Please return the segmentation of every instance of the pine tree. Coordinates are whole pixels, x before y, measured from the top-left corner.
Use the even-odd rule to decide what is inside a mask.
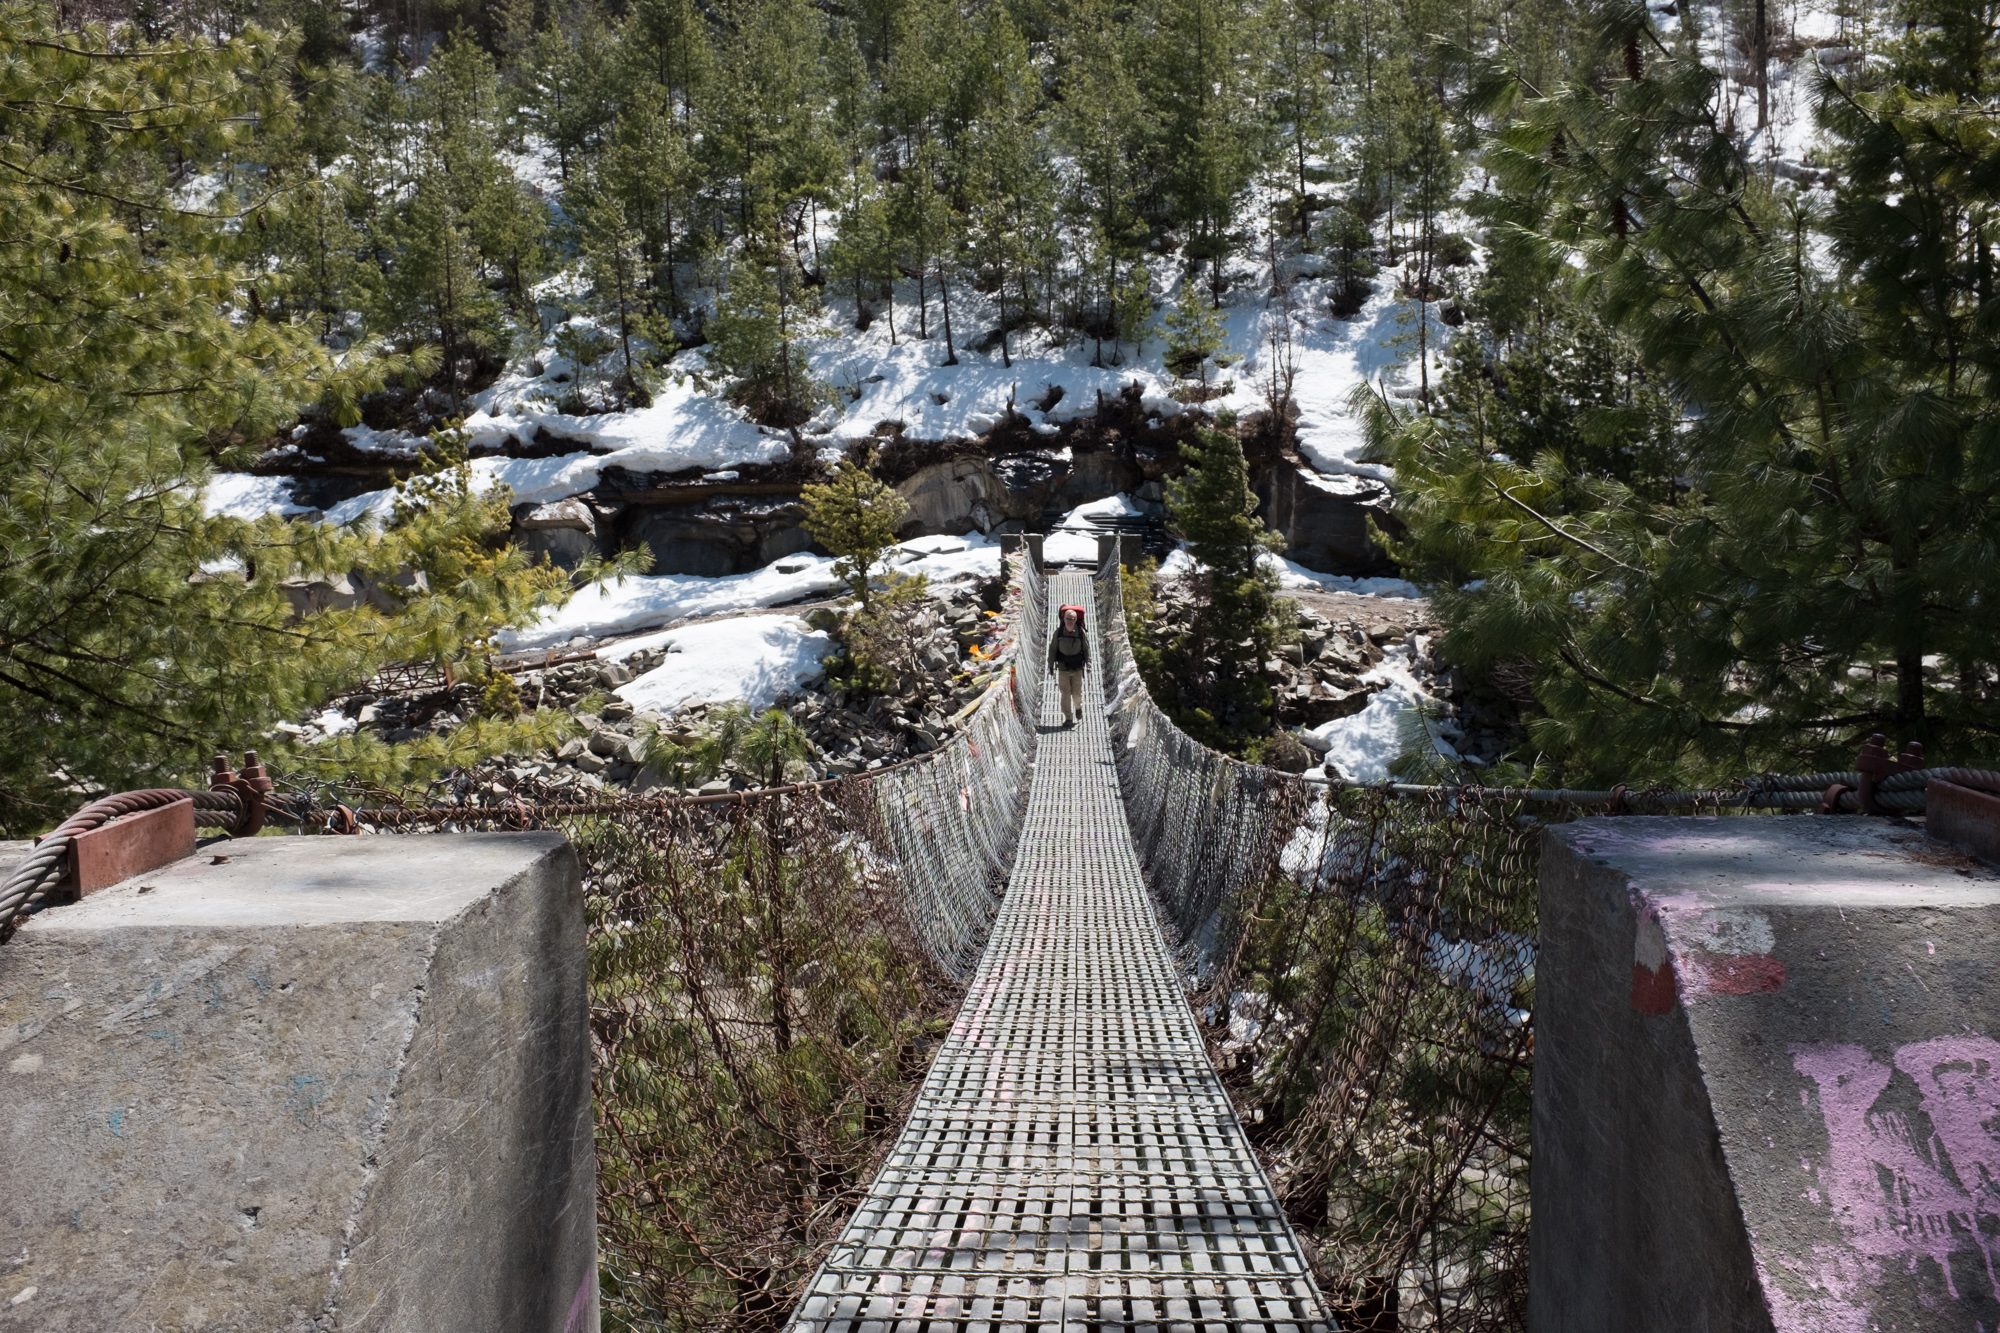
[[[473,249],[475,266],[500,276],[517,309],[529,308],[528,286],[538,277],[549,228],[546,213],[502,162],[498,75],[489,56],[461,31],[441,47],[415,88],[415,112],[420,135],[421,159],[433,185],[447,189],[452,215],[461,222]]]
[[[834,281],[850,285],[856,312],[856,328],[865,328],[870,321],[870,298],[878,294],[883,296],[891,344],[896,343],[895,322],[894,280],[897,275],[896,246],[888,197],[870,178],[862,187],[864,193],[852,200],[842,220],[839,234],[829,253],[829,267]]]
[[[627,399],[646,400],[633,347],[633,339],[656,340],[661,332],[649,317],[644,289],[645,262],[643,234],[627,207],[624,196],[602,181],[586,181],[574,198],[579,254],[592,287],[594,307],[610,319],[618,340],[622,369],[617,390]]]
[[[1171,675],[1179,679],[1184,721],[1211,740],[1236,749],[1268,734],[1272,725],[1272,695],[1264,669],[1278,646],[1276,578],[1263,562],[1278,541],[1255,515],[1257,505],[1240,441],[1228,430],[1207,428],[1182,447],[1187,469],[1167,487],[1168,514],[1173,530],[1186,541],[1198,565],[1196,611],[1186,637],[1164,655]]]
[[[682,136],[675,129],[665,90],[653,85],[637,89],[624,114],[620,116],[598,171],[605,191],[614,196],[623,215],[638,232],[647,271],[642,280],[648,308],[673,318],[684,310],[677,270],[698,251],[704,238],[697,228],[699,174],[697,164]]]
[[[1426,402],[1430,395],[1430,305],[1437,295],[1440,215],[1449,207],[1458,182],[1458,160],[1446,137],[1444,110],[1429,87],[1412,84],[1397,88],[1393,102],[1404,127],[1399,135],[1406,157],[1400,175],[1408,184],[1407,212],[1413,216],[1416,269],[1407,286],[1418,307],[1415,321],[1420,393]]]
[[[445,389],[453,412],[459,408],[471,377],[500,344],[502,333],[502,306],[478,273],[479,256],[467,223],[455,204],[451,187],[441,170],[434,168],[418,176],[411,196],[393,226],[396,243],[394,266],[388,280],[388,299],[407,345],[414,348],[433,342],[439,348]]]
[[[1821,89],[1846,181],[1830,208],[1770,194],[1716,119],[1715,75],[1685,58],[1657,54],[1642,10],[1617,7],[1600,15],[1593,77],[1538,96],[1521,86],[1491,159],[1539,271],[1554,276],[1584,313],[1567,336],[1582,341],[1601,318],[1633,366],[1609,373],[1666,398],[1637,413],[1577,375],[1607,379],[1602,362],[1549,360],[1561,382],[1536,391],[1546,402],[1609,402],[1576,415],[1575,443],[1537,450],[1540,426],[1518,433],[1520,453],[1493,452],[1476,394],[1436,418],[1403,422],[1394,449],[1413,560],[1434,560],[1453,661],[1525,674],[1533,689],[1533,741],[1572,778],[1718,777],[1766,766],[1845,761],[1871,730],[1975,752],[2000,724],[1990,649],[2000,629],[1973,582],[2000,549],[1995,338],[1988,323],[1989,221],[1996,203],[1990,122],[1963,114],[1960,91],[1925,88],[1992,72],[1992,55],[1898,71],[1919,81],[1847,93],[1828,80]],[[1820,264],[1821,237],[1833,241],[1834,268]]]
[[[1224,330],[1217,309],[1199,294],[1193,280],[1183,280],[1175,305],[1165,316],[1166,344],[1165,367],[1181,381],[1196,381],[1192,388],[1184,386],[1177,394],[1187,400],[1200,401],[1207,397],[1209,365],[1223,344]]]
[[[1136,352],[1143,353],[1143,342],[1155,311],[1150,270],[1143,262],[1134,261],[1120,271],[1112,292],[1113,334],[1116,340],[1133,344]],[[1120,359],[1118,351],[1114,346],[1114,364]]]
[[[696,104],[704,99],[716,63],[709,39],[708,24],[695,0],[636,0],[632,7],[632,45],[649,77],[667,94],[675,118],[685,138],[692,138]]]
[[[809,535],[837,557],[836,573],[848,583],[851,594],[864,611],[871,605],[871,586],[909,508],[902,496],[866,469],[843,460],[832,481],[804,486],[800,495],[806,511],[803,526]]]
[[[1311,233],[1315,200],[1309,184],[1309,163],[1334,136],[1334,108],[1327,53],[1334,27],[1335,7],[1331,0],[1270,0],[1267,21],[1271,33],[1269,85],[1273,99],[1272,115],[1283,128],[1290,161],[1289,177],[1293,194],[1292,225],[1301,240]]]
[[[347,70],[303,70],[300,115],[267,119],[258,145],[273,192],[248,232],[269,275],[252,290],[264,316],[282,321],[298,317],[317,325],[320,341],[330,348],[345,347],[361,331],[350,318],[378,305],[379,270],[363,258],[367,245],[365,230],[371,202],[348,159],[348,148],[365,127],[356,107],[357,81]]]
[[[335,366],[306,313],[247,317],[255,216],[226,199],[195,209],[175,205],[176,173],[204,174],[238,155],[258,125],[291,113],[277,46],[259,33],[201,46],[119,47],[101,28],[55,33],[45,7],[30,0],[0,0],[0,132],[15,168],[0,180],[0,233],[16,241],[0,279],[0,583],[0,828],[19,836],[68,812],[82,793],[189,780],[213,749],[258,745],[294,769],[309,758],[272,729],[392,661],[431,655],[461,662],[496,630],[565,595],[569,580],[490,543],[506,497],[443,496],[407,524],[380,533],[211,516],[201,506],[211,445],[256,438],[323,399],[353,403],[376,370],[358,355]],[[424,589],[393,614],[372,606],[299,615],[286,597],[286,579],[354,569],[371,578],[418,570]],[[392,754],[375,773],[409,770]]]
[[[1337,204],[1321,217],[1316,230],[1316,240],[1328,258],[1328,276],[1333,280],[1334,288],[1330,298],[1330,313],[1341,319],[1351,318],[1361,310],[1371,291],[1371,281],[1378,271],[1371,253],[1372,239],[1366,223],[1357,211],[1345,204]]]
[[[823,387],[813,378],[798,341],[804,322],[816,313],[815,291],[800,280],[795,258],[779,240],[768,235],[747,240],[731,264],[729,283],[710,326],[713,358],[736,377],[736,395],[755,420],[789,428],[796,442],[799,426],[808,420],[824,397]]]
[[[828,40],[827,22],[806,0],[733,0],[719,7],[726,37],[719,45],[723,56],[703,142],[712,170],[733,196],[735,235],[746,238],[767,233],[780,224],[790,227],[796,245],[807,197],[830,198],[844,174],[841,147],[832,132],[824,59]]]
[[[1158,118],[1154,151],[1160,167],[1169,224],[1186,232],[1186,257],[1209,264],[1211,296],[1219,302],[1224,289],[1224,262],[1237,206],[1248,188],[1264,148],[1265,127],[1254,73],[1262,64],[1263,25],[1253,22],[1239,0],[1163,0],[1153,17],[1152,58],[1143,66],[1150,109]]]
[[[1107,334],[1116,339],[1116,307],[1121,277],[1143,252],[1149,229],[1139,201],[1149,183],[1141,177],[1149,152],[1146,107],[1137,72],[1145,60],[1109,0],[1079,0],[1070,10],[1067,40],[1057,56],[1058,98],[1054,118],[1057,141],[1074,162],[1062,207],[1082,237],[1081,265],[1086,285],[1072,305],[1071,323],[1098,341],[1092,364],[1103,364],[1102,340]]]
[[[1038,247],[1046,245],[1053,227],[1054,190],[1037,131],[1036,112],[1040,89],[1024,39],[1002,11],[995,10],[977,28],[976,62],[983,75],[979,89],[983,105],[969,129],[962,154],[966,205],[965,242],[978,287],[993,293],[998,303],[1003,364],[1012,365],[1011,335],[1015,324],[1025,321],[1034,304],[1030,287]]]
[[[956,246],[957,234],[950,205],[938,182],[938,154],[927,149],[905,168],[897,184],[891,214],[892,224],[902,244],[905,271],[913,271],[918,281],[918,337],[927,340],[930,336],[929,313],[930,275],[935,271],[941,275],[951,265],[947,254]],[[956,356],[949,353],[945,364],[955,364]]]
[[[556,155],[560,179],[566,186],[575,163],[592,150],[616,115],[619,105],[611,38],[594,7],[585,7],[568,31],[552,22],[537,34],[519,68],[521,81],[515,94],[520,118]]]
[[[494,0],[491,12],[493,48],[503,67],[512,68],[532,46],[534,40],[536,0]]]

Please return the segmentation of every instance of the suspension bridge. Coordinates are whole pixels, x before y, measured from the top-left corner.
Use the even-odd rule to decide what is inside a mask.
[[[872,1186],[800,1304],[790,1326],[805,1333],[875,1330],[1045,1330],[1194,1327],[1213,1330],[1320,1330],[1332,1327],[1296,1240],[1210,1062],[1149,901],[1125,813],[1105,713],[1102,644],[1091,655],[1082,722],[1063,728],[1051,687],[1039,699],[1039,747],[1016,859],[984,953],[909,1119]],[[1091,580],[1073,572],[1051,578],[1050,598],[1091,607]]]

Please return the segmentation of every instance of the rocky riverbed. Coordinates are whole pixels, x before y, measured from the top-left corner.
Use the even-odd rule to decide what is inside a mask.
[[[490,778],[560,788],[711,793],[755,786],[763,779],[714,743],[727,727],[740,726],[744,709],[733,703],[695,702],[666,711],[649,710],[622,695],[645,697],[644,680],[667,665],[677,648],[670,634],[666,643],[624,650],[615,642],[542,665],[517,665],[509,671],[522,709],[567,714],[575,733],[553,751],[489,761],[479,771]],[[937,586],[904,620],[900,656],[907,665],[891,692],[865,696],[818,672],[769,701],[802,730],[807,746],[803,776],[828,777],[878,768],[934,750],[950,738],[991,677],[979,655],[1000,628],[990,609],[1000,591],[994,583],[966,583]],[[448,732],[468,721],[480,705],[481,689],[472,683],[356,692],[334,711],[353,728],[395,741]],[[823,601],[787,610],[810,623],[831,624],[835,604]],[[745,617],[721,617],[697,623],[707,626]],[[730,664],[715,662],[712,669],[723,674]],[[349,729],[328,718],[332,729]]]

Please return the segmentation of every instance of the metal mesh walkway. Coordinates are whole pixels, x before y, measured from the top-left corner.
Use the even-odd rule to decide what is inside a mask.
[[[1083,723],[1063,731],[1051,681],[1043,688],[1041,742],[1018,856],[985,953],[901,1137],[792,1319],[800,1333],[979,1333],[1111,1329],[1291,1331],[1331,1328],[1292,1233],[1215,1076],[1152,913],[1125,818],[1102,703],[1099,648],[1093,655]],[[1051,578],[1051,601],[1091,605],[1090,579],[1075,574]]]

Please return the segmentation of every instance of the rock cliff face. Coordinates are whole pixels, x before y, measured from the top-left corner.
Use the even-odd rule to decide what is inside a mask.
[[[1390,562],[1368,533],[1370,518],[1389,526],[1387,486],[1357,477],[1326,477],[1282,456],[1268,463],[1252,480],[1260,501],[1259,516],[1286,540],[1286,556],[1312,569],[1349,576],[1388,572]]]
[[[1066,449],[958,456],[922,466],[895,487],[911,505],[904,536],[956,534],[975,529],[986,532],[1019,530],[1033,526],[1052,510],[1066,511],[1083,503],[1123,492],[1158,497],[1158,484],[1164,473],[1163,461],[1153,449],[1127,451]]]
[[[1157,503],[1178,466],[1178,435],[1171,425],[1146,418],[1137,401],[1108,403],[1101,414],[1051,434],[1037,434],[1017,419],[980,438],[937,442],[887,435],[879,442],[874,467],[910,504],[901,537],[1042,530],[1052,516],[1121,492]],[[637,473],[607,466],[592,490],[566,499],[515,506],[512,537],[520,546],[571,569],[589,556],[643,546],[652,552],[655,573],[717,576],[748,572],[811,547],[798,497],[801,485],[818,474],[809,449],[790,462],[736,467],[723,472]],[[1318,571],[1354,575],[1383,572],[1388,562],[1370,538],[1369,520],[1386,521],[1388,488],[1366,477],[1321,475],[1292,455],[1252,441],[1250,462],[1262,518],[1287,540],[1286,555]],[[359,450],[334,431],[268,454],[256,470],[287,479],[296,505],[321,511],[391,483],[416,457]],[[507,440],[508,457],[542,457],[561,442]]]
[[[801,525],[804,512],[795,492],[789,495],[711,495],[672,505],[627,504],[616,525],[619,547],[646,546],[654,556],[653,573],[715,576],[747,572],[810,548],[812,543]]]
[[[558,564],[571,569],[587,555],[643,545],[653,553],[653,573],[715,576],[747,572],[810,548],[795,479],[746,477],[713,483],[632,477],[570,500],[515,509],[515,539],[532,552],[545,552]],[[1163,497],[1172,454],[1150,445],[1079,447],[981,452],[940,450],[931,461],[902,460],[894,485],[910,506],[901,537],[1037,530],[1050,515],[1121,492],[1158,503]],[[1386,487],[1357,479],[1320,477],[1285,457],[1257,461],[1253,473],[1262,518],[1287,539],[1286,555],[1315,569],[1342,574],[1370,574],[1386,569],[1386,559],[1369,537],[1369,518],[1385,513]]]

